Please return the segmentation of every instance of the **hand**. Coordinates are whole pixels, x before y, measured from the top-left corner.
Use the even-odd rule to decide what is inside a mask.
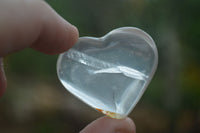
[[[10,53],[16,52],[25,48],[30,47],[46,54],[57,54],[63,52],[67,50],[77,41],[78,37],[78,30],[73,26],[66,21],[55,12],[48,4],[41,0],[1,0],[0,3],[0,96],[2,96],[5,91],[6,85],[6,80],[3,68],[3,63],[2,58]],[[102,117],[93,122],[80,132],[81,133],[127,133],[135,133],[135,126],[133,122],[130,118],[126,118],[121,120],[118,120],[106,117]]]
[[[0,0],[0,57],[6,56],[7,54],[21,50],[25,48],[30,47],[37,50],[47,54],[57,54],[63,52],[67,50],[77,41],[78,37],[78,30],[73,26],[66,21],[61,17],[47,4],[42,0]],[[2,96],[5,91],[6,85],[6,79],[4,74],[3,67],[2,59],[0,59],[0,96]]]

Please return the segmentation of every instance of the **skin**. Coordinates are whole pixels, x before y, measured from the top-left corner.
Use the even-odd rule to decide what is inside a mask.
[[[71,48],[78,38],[78,32],[77,28],[72,25],[65,20],[60,16],[45,2],[41,0],[1,0],[0,3],[0,97],[4,94],[7,84],[5,74],[3,68],[3,58],[7,55],[29,47],[46,54],[58,54],[62,52],[66,51]],[[133,121],[128,117],[120,120],[114,119],[107,117],[101,117],[90,124],[83,129],[80,133],[135,133],[135,125]]]

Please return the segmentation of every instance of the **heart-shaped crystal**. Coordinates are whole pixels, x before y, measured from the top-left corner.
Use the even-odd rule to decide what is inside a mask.
[[[99,111],[111,117],[120,119],[128,115],[139,100],[147,87],[156,69],[158,60],[158,56],[157,49],[154,42],[150,36],[146,33],[138,28],[130,27],[123,27],[112,31],[103,37],[99,38],[89,37],[83,37],[79,38],[78,42],[72,48],[66,52],[61,54],[58,59],[57,66],[57,70],[58,76],[61,82],[65,87],[69,91],[84,102]]]

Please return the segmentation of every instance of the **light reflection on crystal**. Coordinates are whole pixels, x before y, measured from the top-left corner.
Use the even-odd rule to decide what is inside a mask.
[[[73,48],[59,56],[57,64],[57,70],[58,76],[65,88],[81,100],[90,106],[94,108],[104,114],[109,116],[113,118],[121,119],[128,115],[137,103],[141,97],[149,83],[156,69],[157,65],[158,58],[156,46],[150,36],[146,33],[139,29],[131,27],[124,27],[112,31],[105,36],[101,38],[83,37],[79,38],[78,42],[73,46]]]

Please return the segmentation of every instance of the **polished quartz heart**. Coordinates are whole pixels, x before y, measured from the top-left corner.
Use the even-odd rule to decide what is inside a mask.
[[[103,113],[111,117],[119,119],[123,118],[129,114],[141,97],[148,85],[156,69],[158,60],[158,55],[156,46],[154,42],[150,36],[146,33],[138,28],[130,27],[124,27],[117,29],[113,30],[103,37],[99,38],[89,37],[80,37],[78,41],[71,49],[64,53],[60,54],[57,64],[57,70],[58,76],[61,82],[65,88],[77,97],[90,106]]]

